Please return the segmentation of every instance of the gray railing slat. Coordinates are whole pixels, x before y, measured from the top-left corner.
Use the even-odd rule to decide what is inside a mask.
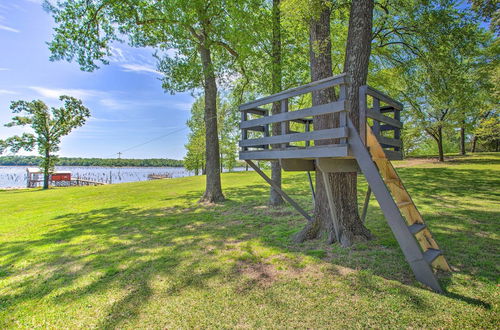
[[[310,158],[310,159],[326,157],[349,157],[347,144],[335,144],[337,145],[318,146],[303,148],[272,149],[252,151],[241,151],[239,155],[241,160],[268,160],[279,159],[302,158]]]
[[[402,147],[402,141],[399,139],[390,138],[382,136],[378,136],[377,138],[380,144],[383,144],[396,147]]]
[[[320,105],[319,105],[304,109],[269,116],[241,122],[240,127],[241,129],[267,124],[288,121],[296,119],[301,119],[307,117],[320,115],[329,113],[333,113],[343,111],[347,108],[347,101],[343,100]]]
[[[367,112],[367,117],[377,120],[384,123],[389,124],[398,128],[402,128],[403,126],[401,122],[392,118],[389,117],[376,112],[376,111],[369,109]]]
[[[390,105],[399,110],[403,110],[403,104],[393,99],[384,93],[376,89],[369,86],[367,86],[367,94],[376,98],[385,103]]]
[[[299,95],[341,84],[349,83],[348,75],[344,73],[339,75],[338,75],[319,80],[297,87],[286,90],[279,93],[275,94],[243,104],[239,106],[240,111],[283,100]]]
[[[316,131],[273,136],[272,137],[268,137],[253,139],[249,139],[240,141],[239,144],[242,147],[250,147],[258,145],[286,143],[303,141],[316,140],[331,139],[340,138],[344,138],[348,136],[348,129],[344,127],[345,128],[341,128],[325,129]]]

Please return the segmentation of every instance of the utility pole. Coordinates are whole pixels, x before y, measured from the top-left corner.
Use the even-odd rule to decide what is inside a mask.
[[[122,152],[118,152],[117,155],[118,153],[118,159],[121,159]]]

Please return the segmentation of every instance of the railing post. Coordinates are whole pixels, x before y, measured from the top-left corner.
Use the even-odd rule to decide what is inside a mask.
[[[400,129],[399,127],[395,127],[394,132],[394,139],[396,139],[400,140],[401,139],[400,134]],[[394,119],[401,121],[400,114],[400,110],[399,110],[395,108],[394,111]],[[396,151],[400,151],[401,148],[399,147],[395,147],[394,150]]]
[[[248,133],[247,129],[243,128],[242,129],[242,139],[243,141],[248,139]],[[245,122],[247,119],[247,112],[245,111],[241,111],[241,122]],[[242,147],[242,151],[245,151],[249,149],[246,147]]]
[[[265,124],[264,127],[264,137],[269,137],[270,135],[269,124]],[[265,144],[264,147],[264,149],[270,149],[270,145],[269,144]],[[267,112],[262,116],[266,117],[269,116],[268,112]]]
[[[380,135],[380,123],[378,120],[374,120],[372,129],[375,135],[375,136],[379,137]],[[373,97],[373,111],[377,113],[377,114],[381,114],[380,109],[380,100],[377,98]]]
[[[285,135],[289,133],[289,123],[288,121],[284,121],[282,122],[281,123],[281,135]],[[288,99],[285,99],[281,101],[281,113],[289,112],[288,111]],[[288,143],[284,143],[280,146],[285,149],[288,145]]]
[[[310,125],[311,123],[308,119],[305,124],[305,132],[310,132]],[[308,147],[310,146],[310,140],[306,140],[305,142],[305,146]]]
[[[347,116],[350,109],[345,109],[345,111],[339,113],[339,127],[347,127]],[[339,100],[346,100],[347,96],[347,86],[346,84],[342,84],[340,85],[339,86]],[[340,140],[339,138],[339,143],[343,144],[347,143],[347,139],[345,138],[341,138]]]

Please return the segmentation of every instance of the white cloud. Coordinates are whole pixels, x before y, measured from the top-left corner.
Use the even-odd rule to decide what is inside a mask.
[[[100,100],[100,103],[104,106],[111,109],[122,109],[126,107],[124,104],[124,103],[118,101],[112,98],[105,98]]]
[[[0,24],[0,30],[3,30],[11,32],[18,33],[21,31],[14,28],[4,25]]]
[[[193,103],[194,102],[179,102],[175,104],[175,106],[176,108],[181,110],[184,111],[190,111],[192,107]]]
[[[121,67],[124,68],[124,71],[129,72],[148,73],[154,73],[159,75],[163,74],[152,67],[148,65],[138,64],[126,63],[128,64],[121,64]]]
[[[66,95],[76,97],[74,98],[84,99],[97,96],[103,93],[98,91],[93,90],[81,89],[68,89],[48,88],[37,86],[28,87],[35,91],[40,95],[44,97],[54,99],[58,99],[62,95]]]
[[[111,56],[111,60],[115,62],[125,62],[126,60],[126,58],[123,49],[117,46],[115,46],[111,45],[110,48]]]
[[[125,122],[128,120],[122,119],[113,119],[105,118],[95,117],[93,116],[89,118],[88,117],[88,121],[97,122]]]
[[[9,90],[1,89],[0,90],[0,94],[2,94],[7,95],[5,94],[11,95],[18,94],[17,92]]]
[[[8,71],[11,69],[7,68],[1,68],[0,66],[0,71]]]

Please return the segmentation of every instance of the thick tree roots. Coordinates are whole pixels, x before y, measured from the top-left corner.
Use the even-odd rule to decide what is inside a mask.
[[[199,203],[207,203],[207,204],[223,202],[225,201],[225,198],[222,192],[211,192],[205,191],[204,195],[203,195],[199,201]]]
[[[327,244],[332,244],[337,241],[335,232],[332,221],[322,219],[318,217],[308,224],[299,232],[294,236],[294,242],[298,243],[302,243],[307,240],[326,238]],[[340,233],[340,245],[343,247],[348,247],[358,242],[366,241],[372,239],[372,235],[370,232],[359,220],[355,221],[349,221],[350,225],[348,229],[344,224],[346,221],[341,220]]]

